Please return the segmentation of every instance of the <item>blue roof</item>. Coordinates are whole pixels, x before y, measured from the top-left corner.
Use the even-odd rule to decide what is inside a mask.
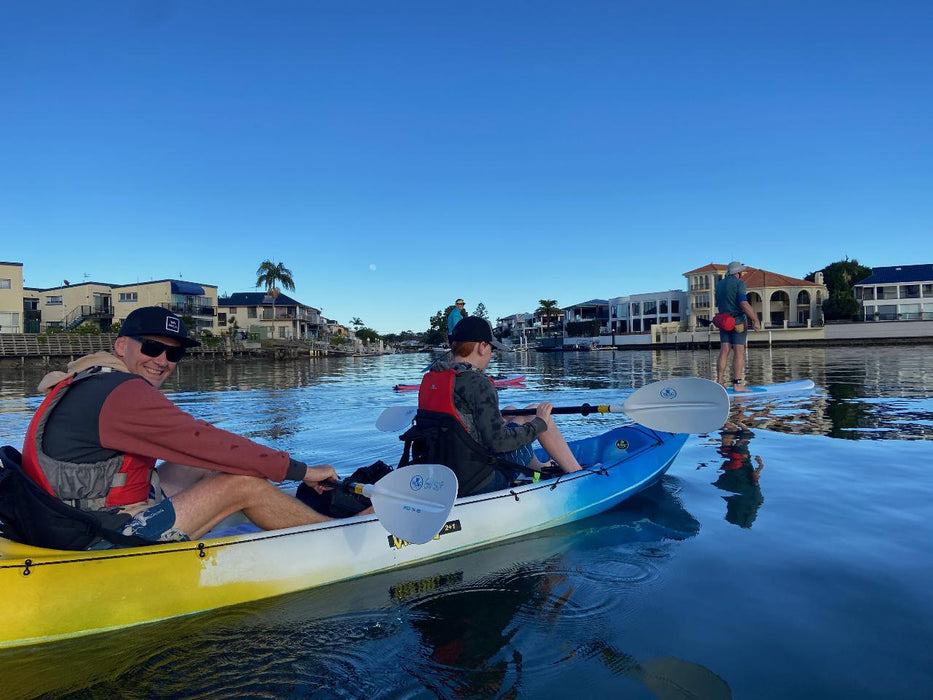
[[[171,293],[176,294],[203,296],[205,292],[202,286],[191,282],[176,280],[171,280]]]
[[[266,292],[243,292],[239,293],[234,293],[227,297],[218,298],[218,306],[228,307],[272,305],[272,301]],[[284,294],[280,293],[276,299],[275,306],[300,306],[299,302]]]
[[[867,285],[890,284],[917,282],[933,282],[933,264],[923,264],[921,265],[910,265],[883,267],[873,267],[870,276],[856,283],[858,285]]]

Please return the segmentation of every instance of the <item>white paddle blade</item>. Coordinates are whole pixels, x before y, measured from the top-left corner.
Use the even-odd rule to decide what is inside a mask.
[[[409,426],[417,413],[417,406],[392,406],[385,409],[377,419],[376,426],[378,430],[386,432],[397,432]]]
[[[375,513],[386,530],[401,539],[414,544],[423,544],[434,538],[445,524],[457,495],[458,483],[455,473],[447,467],[439,464],[421,464],[402,467],[391,472],[374,484],[363,485],[363,494],[371,499]]]
[[[673,433],[706,433],[722,427],[728,417],[730,405],[728,395],[722,386],[710,380],[694,377],[686,377],[657,381],[640,388],[624,402],[623,407],[626,414],[635,422],[653,429]]]

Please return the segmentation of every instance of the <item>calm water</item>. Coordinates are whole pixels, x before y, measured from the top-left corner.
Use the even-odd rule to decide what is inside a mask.
[[[733,429],[692,438],[660,485],[599,517],[457,558],[244,607],[43,648],[0,654],[0,697],[200,697],[388,698],[543,697],[723,698],[926,698],[933,683],[929,650],[933,642],[933,346],[918,347],[751,350],[747,374],[750,384],[812,377],[819,388],[809,393],[746,402],[732,415]],[[415,402],[414,394],[395,394],[393,384],[418,380],[426,355],[323,360],[306,363],[182,365],[169,390],[186,411],[313,461],[330,461],[343,473],[381,458],[394,463],[401,448],[396,436],[375,431],[374,423],[382,407]],[[557,405],[616,402],[652,379],[689,375],[710,376],[715,356],[705,352],[641,352],[514,356],[489,370],[528,373],[527,387],[502,391],[500,402],[522,404],[546,397]],[[38,399],[34,389],[42,371],[0,369],[0,441],[18,445]],[[616,417],[558,417],[567,436],[580,438],[617,422]]]

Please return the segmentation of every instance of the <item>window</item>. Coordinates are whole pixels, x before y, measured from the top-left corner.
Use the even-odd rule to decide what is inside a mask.
[[[631,317],[638,316],[641,314],[640,309],[640,302],[632,302],[631,305]]]
[[[902,320],[920,320],[921,316],[921,304],[918,303],[914,304],[901,304],[899,311],[899,318]]]
[[[905,299],[915,299],[920,297],[920,286],[916,284],[910,285],[902,285],[900,288],[900,298]]]
[[[46,297],[46,306],[59,306],[63,304],[63,299],[61,295],[51,295]]]
[[[248,307],[247,312],[247,317],[253,319],[257,318],[257,307]]]
[[[0,278],[0,289],[12,289],[12,280],[9,278]]]
[[[922,284],[922,294],[924,298],[928,298],[933,297],[933,284]]]
[[[874,300],[875,298],[874,287],[866,287],[862,289],[862,300]]]
[[[671,313],[674,314],[678,314],[679,312],[679,300],[671,300]]]
[[[668,314],[668,300],[664,299],[659,302],[659,310],[660,314]]]
[[[118,302],[127,302],[136,303],[138,300],[138,292],[119,292]]]
[[[648,315],[657,315],[657,302],[653,300],[651,301],[645,301],[644,304],[643,314],[647,316]]]
[[[882,287],[877,287],[877,299],[884,299],[888,300],[897,298],[897,294],[898,288],[895,286],[886,286]]]
[[[877,308],[877,316],[879,320],[897,320],[897,305],[879,305]]]
[[[227,320],[226,321],[227,318],[225,313],[218,313],[217,320],[218,318],[218,326],[222,327],[226,326]]]

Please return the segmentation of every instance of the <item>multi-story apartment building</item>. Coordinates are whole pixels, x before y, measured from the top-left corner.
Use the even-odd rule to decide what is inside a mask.
[[[898,320],[933,320],[933,264],[923,264],[872,268],[872,275],[854,285],[855,298],[861,302],[861,319],[868,322]]]
[[[218,329],[223,333],[235,328],[259,339],[285,339],[298,340],[325,339],[326,331],[330,326],[322,322],[320,310],[300,303],[287,295],[280,293],[274,298],[266,292],[245,292],[218,299]]]

